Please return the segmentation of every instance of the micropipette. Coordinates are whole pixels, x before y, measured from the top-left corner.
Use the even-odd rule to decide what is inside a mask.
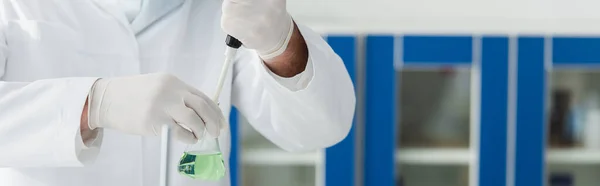
[[[225,61],[222,67],[222,68],[219,79],[218,80],[217,89],[213,98],[213,101],[215,101],[215,103],[219,104],[218,100],[222,90],[227,74],[230,65],[234,59],[238,49],[242,46],[242,44],[239,40],[235,38],[230,35],[227,35],[226,40],[225,42],[228,47],[226,48],[225,55]]]

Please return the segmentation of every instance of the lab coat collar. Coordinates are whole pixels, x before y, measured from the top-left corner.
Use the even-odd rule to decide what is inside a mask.
[[[181,6],[186,0],[143,0],[142,7],[139,15],[135,18],[131,24],[133,31],[137,34],[141,32],[150,26],[157,21],[166,16]]]

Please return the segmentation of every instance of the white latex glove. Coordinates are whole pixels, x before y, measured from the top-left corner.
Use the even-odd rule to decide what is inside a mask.
[[[224,0],[222,8],[223,12],[221,23],[223,30],[228,34],[236,38],[242,42],[246,48],[253,49],[257,51],[262,59],[269,59],[278,56],[283,53],[286,49],[293,32],[295,26],[291,17],[286,8],[286,0]]]
[[[164,74],[149,74],[145,75],[118,78],[100,79],[95,83],[90,94],[89,115],[89,129],[106,128],[121,131],[126,133],[147,136],[157,136],[161,134],[161,125],[166,124],[172,125],[174,138],[189,144],[195,143],[202,138],[205,130],[212,137],[217,137],[224,126],[226,121],[219,107],[207,96],[198,90],[188,85],[172,75]]]

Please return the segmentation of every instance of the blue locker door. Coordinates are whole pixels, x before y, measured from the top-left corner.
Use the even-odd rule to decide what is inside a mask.
[[[518,40],[518,80],[516,128],[517,133],[516,140],[516,159],[514,171],[514,186],[542,186],[547,184],[547,176],[545,170],[546,160],[547,134],[548,130],[547,125],[546,103],[548,86],[546,87],[548,79],[548,73],[555,69],[559,70],[564,68],[573,69],[592,69],[597,70],[600,65],[600,38],[596,37],[570,36],[560,36],[552,38],[532,37],[520,37]]]
[[[508,85],[509,63],[509,41],[508,37],[490,36],[483,37],[461,36],[422,36],[411,35],[403,37],[402,68],[422,67],[424,66],[437,68],[470,66],[473,72],[471,78],[477,80],[472,82],[477,90],[472,96],[480,99],[474,99],[471,105],[475,107],[470,114],[476,116],[474,121],[478,126],[472,130],[479,129],[473,132],[478,133],[479,139],[470,139],[476,141],[478,152],[478,156],[470,167],[475,168],[476,173],[469,175],[478,177],[470,180],[477,180],[476,185],[485,186],[506,186],[507,141]]]
[[[474,81],[480,95],[471,95],[480,97],[475,104],[477,108],[477,115],[479,139],[478,144],[478,161],[474,161],[476,170],[476,185],[485,186],[506,186],[507,139],[508,87],[509,59],[509,41],[507,37],[486,37],[418,35],[409,35],[398,38],[390,35],[373,35],[366,38],[366,104],[364,182],[364,186],[387,186],[396,185],[395,172],[396,163],[394,154],[396,149],[396,95],[396,68],[406,69],[428,67],[436,68],[451,67],[470,67],[477,72],[472,74],[480,81]]]

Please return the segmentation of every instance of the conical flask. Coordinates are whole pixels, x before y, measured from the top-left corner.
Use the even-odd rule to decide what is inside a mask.
[[[178,168],[179,173],[193,179],[197,179],[209,181],[217,181],[221,179],[225,176],[225,167],[221,151],[219,145],[218,138],[213,138],[207,134],[206,129],[200,140],[195,144],[188,146],[181,158]]]

